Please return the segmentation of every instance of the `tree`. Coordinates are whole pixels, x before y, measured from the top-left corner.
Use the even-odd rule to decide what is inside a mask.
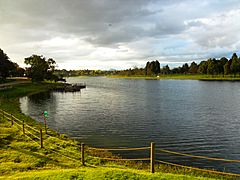
[[[187,74],[189,70],[189,67],[187,63],[183,64],[183,65],[181,69],[181,72],[185,74]]]
[[[160,63],[156,60],[157,61],[147,62],[145,69],[145,75],[151,76],[156,75],[160,73]]]
[[[198,71],[198,65],[194,62],[192,62],[189,69],[189,73],[194,74],[196,74]]]
[[[21,68],[17,63],[13,63],[14,65],[14,69],[15,70],[11,71],[11,75],[17,77],[23,77],[25,72],[25,69]]]
[[[217,74],[217,64],[215,59],[210,59],[206,62],[208,63],[207,74],[211,74],[212,75]]]
[[[224,77],[224,66],[228,61],[228,59],[224,57],[222,57],[218,62],[218,66],[219,74],[222,74]]]
[[[230,69],[231,71],[234,75],[235,78],[236,74],[240,72],[240,63],[237,55],[236,54],[235,52],[232,56],[231,61],[232,59],[232,62],[230,66]]]
[[[169,66],[167,65],[165,66],[163,66],[161,73],[164,74],[169,74],[171,72]]]
[[[32,81],[38,81],[36,82],[42,81],[45,79],[50,79],[53,77],[52,75],[54,71],[56,62],[52,59],[51,58],[47,60],[46,59],[45,57],[36,55],[33,55],[25,59],[25,64],[30,65],[30,68],[27,69],[28,75],[28,76],[32,78]]]
[[[0,79],[4,79],[10,75],[11,75],[11,72],[14,71],[15,67],[13,62],[10,61],[8,56],[4,52],[1,48],[0,51]]]
[[[231,58],[230,60],[225,63],[224,68],[224,74],[227,75],[231,73],[230,67],[232,62]]]
[[[201,74],[207,74],[208,63],[205,61],[201,61],[199,65],[198,72]]]

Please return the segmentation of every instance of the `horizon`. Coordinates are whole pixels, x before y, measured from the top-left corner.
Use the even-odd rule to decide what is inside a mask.
[[[162,66],[167,65],[171,68],[181,66],[185,63],[190,63],[194,60],[198,65],[199,62],[210,58],[214,58],[218,59],[222,57],[230,58],[235,51],[239,55],[240,43],[240,36],[239,34],[240,24],[238,20],[240,17],[240,2],[236,0],[220,1],[216,0],[210,1],[205,0],[201,1],[193,1],[185,0],[180,2],[175,0],[166,2],[162,0],[158,1],[154,0],[149,1],[141,0],[137,3],[133,0],[127,1],[122,1],[118,0],[112,1],[107,0],[99,1],[95,0],[89,1],[78,1],[76,0],[69,2],[62,0],[43,1],[32,0],[12,1],[0,0],[0,21],[1,25],[0,48],[9,56],[10,60],[17,63],[22,67],[26,67],[23,59],[33,54],[42,55],[47,58],[53,58],[57,63],[57,69],[78,70],[84,69],[99,70],[107,70],[112,69],[121,70],[136,67],[140,68],[144,67],[147,61],[158,60]]]

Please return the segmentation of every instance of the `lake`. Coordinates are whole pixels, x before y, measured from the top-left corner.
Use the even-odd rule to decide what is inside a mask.
[[[231,159],[240,159],[240,82],[201,81],[193,80],[155,80],[133,79],[117,79],[101,77],[94,77],[90,78],[67,78],[67,82],[74,83],[86,82],[87,88],[75,93],[47,92],[21,98],[20,101],[22,112],[41,122],[43,121],[41,115],[42,111],[48,111],[48,117],[47,122],[48,126],[62,133],[65,133],[78,140],[92,147],[138,147],[149,146],[151,142],[155,142],[157,147],[190,154]],[[218,161],[211,161],[191,158],[161,153],[156,157],[165,161],[198,167],[213,168],[218,170],[231,172],[240,173],[240,163],[229,163]],[[141,157],[145,154],[133,152],[125,154],[122,156],[135,157]]]

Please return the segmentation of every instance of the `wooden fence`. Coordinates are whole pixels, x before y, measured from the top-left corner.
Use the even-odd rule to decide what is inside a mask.
[[[211,157],[194,155],[178,152],[171,151],[166,149],[156,148],[155,143],[151,141],[150,146],[146,147],[126,148],[101,148],[89,147],[88,145],[87,149],[98,151],[108,151],[112,152],[117,151],[135,151],[148,150],[150,155],[149,157],[139,158],[135,158],[133,159],[129,158],[125,159],[121,158],[94,157],[95,158],[97,158],[101,160],[110,161],[149,161],[150,165],[150,172],[153,173],[155,172],[155,167],[156,163],[166,164],[166,165],[178,167],[200,171],[209,173],[213,173],[217,174],[234,176],[236,177],[240,177],[240,174],[229,173],[227,172],[223,172],[207,169],[203,169],[187,166],[177,164],[163,161],[159,160],[156,160],[156,155],[160,155],[159,154],[158,152],[162,152],[166,153],[193,158],[201,159],[205,159],[215,161],[221,161],[231,163],[240,163],[240,160],[232,160],[228,159]],[[65,155],[56,151],[56,150],[50,148],[46,148],[44,145],[44,141],[43,134],[50,136],[45,129],[45,134],[43,133],[42,128],[38,129],[25,123],[23,119],[21,122],[21,120],[3,110],[0,109],[0,111],[2,115],[2,120],[6,119],[11,122],[11,125],[16,125],[20,130],[21,128],[22,133],[32,141],[40,146],[40,148],[44,148],[50,150],[55,153],[64,157],[70,159],[74,161],[81,161],[82,165],[85,165],[86,161],[85,162],[86,156],[86,151],[85,144],[81,142],[81,146],[75,145],[73,146],[75,146],[81,150],[81,158],[79,159]],[[65,149],[65,151],[69,152],[71,151]],[[64,140],[58,139],[59,141],[63,141]],[[72,153],[77,153],[75,152],[70,152]]]

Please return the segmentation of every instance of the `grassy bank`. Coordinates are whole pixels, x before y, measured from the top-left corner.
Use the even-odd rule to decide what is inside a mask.
[[[217,175],[209,173],[204,173],[192,170],[179,168],[174,168],[170,166],[160,165],[156,167],[156,174],[149,174],[149,164],[147,163],[123,161],[118,163],[106,161],[93,157],[95,156],[110,157],[114,156],[108,152],[103,152],[99,153],[94,151],[86,150],[86,167],[81,165],[80,156],[79,142],[72,140],[66,135],[58,133],[48,128],[48,133],[43,135],[45,149],[40,148],[38,140],[35,142],[28,138],[22,133],[22,129],[15,124],[12,126],[10,122],[5,118],[0,117],[0,179],[16,179],[20,178],[27,179],[235,179],[234,177],[228,176]],[[52,88],[55,84],[42,83],[44,84],[20,84],[15,86],[11,89],[0,91],[0,108],[12,114],[16,117],[24,121],[28,124],[35,128],[43,128],[42,124],[38,123],[31,118],[21,113],[19,103],[19,97],[20,97],[48,90]]]
[[[123,78],[134,79],[138,79],[161,80],[168,79],[185,80],[197,80],[214,81],[240,81],[240,76],[233,77],[235,76],[231,75],[224,75],[226,76],[218,75],[204,75],[198,74],[194,75],[190,74],[168,74],[168,75],[150,76],[120,76],[116,75],[108,76],[106,77],[113,78]]]
[[[0,179],[19,179],[19,177],[23,178],[24,179],[85,179],[98,180],[107,179],[111,180],[114,179],[118,180],[135,179],[151,180],[155,179],[155,180],[159,179],[170,180],[190,180],[194,179],[203,180],[205,179],[214,180],[213,178],[206,178],[202,177],[194,178],[193,176],[187,175],[179,175],[167,173],[159,173],[151,174],[147,172],[139,170],[127,169],[116,168],[106,167],[93,168],[87,167],[81,167],[83,168],[72,169],[46,170],[34,171],[18,173],[10,176],[6,176],[0,177]]]

